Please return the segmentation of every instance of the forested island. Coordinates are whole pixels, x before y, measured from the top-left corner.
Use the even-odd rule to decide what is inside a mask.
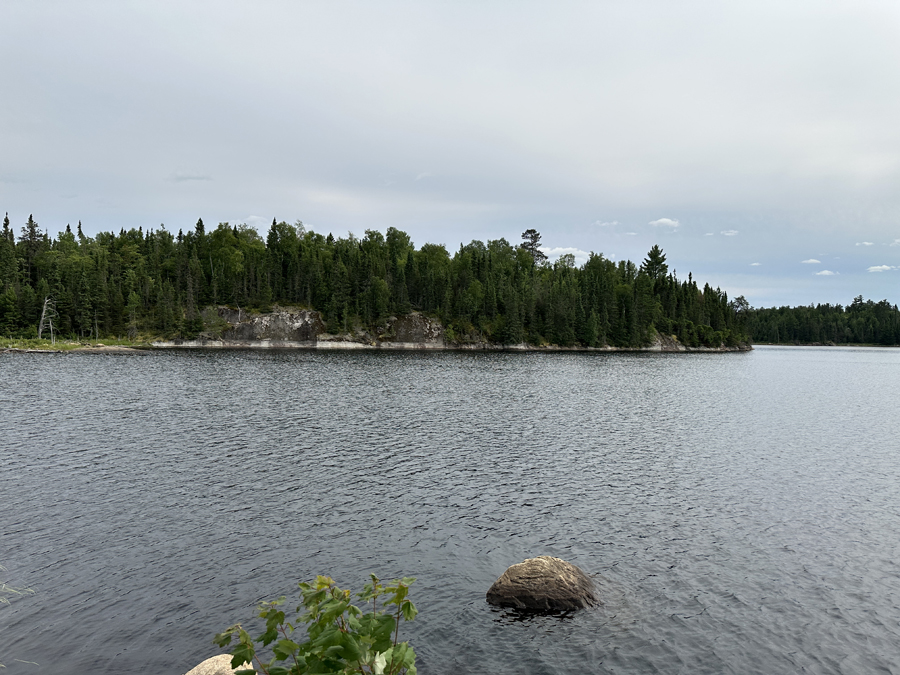
[[[372,329],[389,318],[417,312],[441,321],[447,342],[635,348],[648,346],[661,334],[689,347],[734,347],[749,340],[744,324],[748,306],[742,297],[730,302],[725,292],[670,273],[664,253],[655,245],[640,265],[594,254],[580,267],[569,254],[550,264],[539,247],[541,234],[529,229],[516,247],[504,239],[470,242],[451,254],[443,245],[427,243],[416,249],[407,234],[395,228],[339,238],[307,230],[301,223],[273,222],[264,240],[252,226],[221,223],[209,232],[201,219],[189,232],[139,228],[85,236],[80,224],[52,237],[30,216],[17,238],[7,216],[4,220],[0,250],[0,336],[36,337],[51,325],[58,335],[82,340],[124,335],[132,339],[216,337],[217,319],[203,308],[227,306],[249,313],[267,313],[277,304],[317,310],[330,334]]]

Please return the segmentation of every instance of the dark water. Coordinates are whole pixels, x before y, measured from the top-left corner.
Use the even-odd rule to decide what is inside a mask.
[[[761,347],[750,354],[666,355],[242,352],[46,356],[0,355],[0,563],[9,569],[0,580],[37,591],[0,609],[0,660],[10,673],[138,673],[179,675],[217,651],[211,635],[236,621],[249,620],[256,601],[294,593],[295,582],[323,572],[358,588],[371,570],[382,577],[417,576],[412,593],[422,613],[407,631],[423,673],[900,673],[900,470],[897,413],[900,396],[900,350]],[[525,619],[487,606],[483,593],[508,565],[542,553],[564,557],[595,576],[606,604],[571,616]]]

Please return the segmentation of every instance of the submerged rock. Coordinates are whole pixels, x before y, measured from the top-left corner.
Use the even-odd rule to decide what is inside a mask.
[[[487,592],[486,597],[489,604],[532,610],[573,610],[591,606],[599,603],[592,580],[578,567],[558,558],[546,556],[529,559],[511,566],[498,578]]]

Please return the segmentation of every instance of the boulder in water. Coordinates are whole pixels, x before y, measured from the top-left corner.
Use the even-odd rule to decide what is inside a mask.
[[[591,606],[599,603],[592,580],[578,567],[558,558],[547,556],[539,556],[511,566],[498,578],[487,592],[486,596],[489,603],[494,605],[512,607],[525,610],[573,610]]]

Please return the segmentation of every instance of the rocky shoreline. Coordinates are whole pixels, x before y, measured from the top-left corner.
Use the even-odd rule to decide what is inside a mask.
[[[651,345],[637,348],[599,347],[576,347],[522,344],[505,345],[479,340],[448,340],[444,328],[438,320],[415,312],[399,317],[391,317],[374,331],[358,331],[342,334],[329,334],[318,311],[293,308],[276,308],[267,314],[254,314],[225,307],[218,307],[215,316],[220,327],[218,331],[201,333],[196,339],[157,340],[150,343],[153,347],[163,349],[304,349],[327,350],[395,350],[549,352],[721,352],[753,350],[751,345],[708,347],[692,347],[682,344],[673,336],[658,334]]]
[[[17,348],[13,347],[0,349],[0,353],[39,354],[60,354],[77,353],[110,354],[148,353],[150,351],[146,348],[141,348],[119,345],[111,345],[97,344],[91,345],[79,346],[67,349],[48,349],[26,348]]]
[[[145,354],[158,349],[293,349],[316,350],[361,350],[503,352],[633,352],[708,353],[749,351],[754,348],[749,344],[692,347],[682,343],[674,336],[658,334],[650,344],[640,347],[602,346],[598,347],[492,343],[473,335],[460,339],[448,336],[444,327],[437,319],[415,312],[399,317],[390,317],[373,330],[359,330],[338,334],[328,333],[319,311],[277,307],[269,313],[252,313],[225,307],[204,310],[204,324],[213,327],[192,339],[160,339],[136,346],[93,344],[69,345],[66,349],[6,347],[0,353],[42,354],[79,353],[102,354]]]

